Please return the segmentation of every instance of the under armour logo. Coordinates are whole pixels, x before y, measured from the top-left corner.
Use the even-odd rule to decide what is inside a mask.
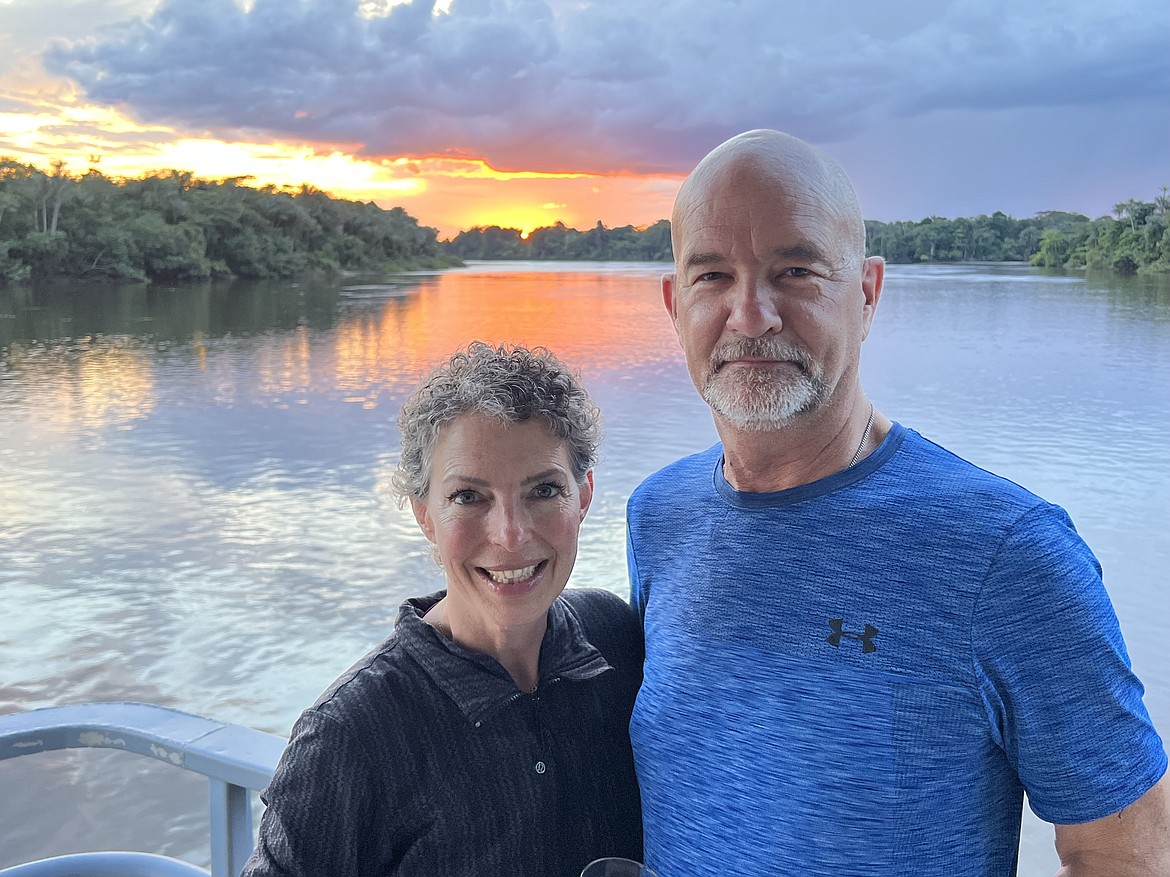
[[[864,655],[876,651],[877,647],[873,640],[878,633],[878,629],[872,625],[867,623],[861,633],[843,630],[843,619],[838,618],[827,621],[833,632],[827,638],[827,642],[834,647],[839,647],[842,638],[856,640],[861,643],[861,650]]]

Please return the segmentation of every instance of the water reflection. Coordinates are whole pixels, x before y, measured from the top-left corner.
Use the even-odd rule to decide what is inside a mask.
[[[606,432],[594,501],[583,530],[575,581],[625,593],[623,504],[645,474],[716,439],[707,411],[690,384],[657,291],[662,265],[494,265],[432,275],[289,284],[210,283],[178,288],[0,289],[0,594],[0,711],[98,699],[149,700],[286,734],[298,711],[357,656],[385,636],[399,600],[440,584],[413,519],[390,499],[386,487],[399,449],[393,422],[402,398],[431,364],[472,338],[545,344],[578,368],[604,411]],[[1170,670],[1162,656],[1168,609],[1156,571],[1170,569],[1170,473],[1164,461],[1170,408],[1170,281],[1049,276],[1013,265],[892,267],[865,356],[866,388],[884,411],[957,452],[1066,506],[1101,560],[1155,720],[1170,731]],[[28,857],[101,845],[109,829],[93,814],[115,805],[144,830],[126,843],[184,854],[203,848],[202,805],[170,798],[168,780],[145,779],[145,797],[124,803],[133,779],[110,761],[65,755],[62,763],[0,763],[0,786],[30,791],[0,796],[1,866]],[[50,837],[40,834],[43,807],[52,806],[64,828]],[[84,802],[66,800],[74,782],[87,783]],[[1043,851],[1024,855],[1030,870],[1043,871]]]

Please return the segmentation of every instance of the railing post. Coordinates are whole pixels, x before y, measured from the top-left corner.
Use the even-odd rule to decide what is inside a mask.
[[[248,789],[209,777],[211,852],[211,877],[238,877],[253,848],[252,818],[250,797]]]
[[[270,781],[286,742],[282,737],[245,727],[223,723],[155,705],[134,703],[93,703],[50,708],[0,716],[0,761],[35,753],[80,748],[109,748],[139,754],[205,776],[209,783],[211,866],[213,877],[238,877],[254,846],[250,789],[261,790]],[[205,874],[205,870],[166,857],[172,870],[151,873],[179,873],[182,867]],[[117,852],[135,862],[155,860],[154,854]],[[98,855],[104,862],[115,853]]]

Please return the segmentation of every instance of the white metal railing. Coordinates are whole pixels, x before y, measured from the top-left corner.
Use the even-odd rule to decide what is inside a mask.
[[[136,753],[208,777],[211,826],[211,877],[238,877],[253,845],[250,791],[262,790],[271,777],[286,742],[282,737],[242,726],[227,724],[156,705],[120,702],[63,706],[0,716],[0,760],[34,753],[75,748],[110,748]],[[94,853],[59,857],[0,870],[0,877],[29,877],[56,874],[106,874],[118,855],[122,873],[153,874],[197,873],[203,871],[175,860],[143,853]],[[168,870],[166,862],[176,865]]]

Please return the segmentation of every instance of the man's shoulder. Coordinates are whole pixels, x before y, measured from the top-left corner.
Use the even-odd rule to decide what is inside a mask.
[[[951,494],[956,499],[964,498],[975,503],[984,503],[990,500],[1023,510],[1048,503],[1027,488],[972,461],[909,428],[905,428],[905,435],[900,447],[900,453],[895,460],[895,471],[901,479],[909,479],[908,486],[917,486],[932,494]]]

